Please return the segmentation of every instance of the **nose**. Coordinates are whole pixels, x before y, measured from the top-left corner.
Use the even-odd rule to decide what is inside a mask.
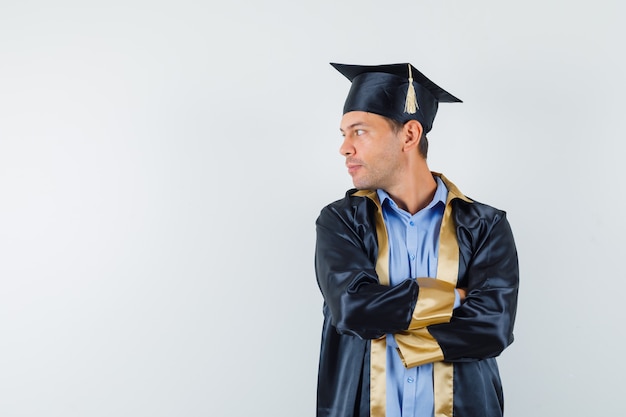
[[[339,151],[342,156],[350,156],[354,154],[354,148],[352,144],[347,136],[345,136],[341,146],[340,145]]]

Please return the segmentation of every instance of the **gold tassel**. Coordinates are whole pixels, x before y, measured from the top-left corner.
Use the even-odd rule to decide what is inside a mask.
[[[410,114],[415,114],[419,108],[417,100],[416,95],[415,89],[413,85],[412,71],[410,63],[408,64],[409,74],[409,84],[405,104],[404,112]]]

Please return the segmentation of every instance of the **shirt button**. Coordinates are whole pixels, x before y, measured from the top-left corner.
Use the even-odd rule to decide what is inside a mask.
[[[408,383],[412,383],[414,382],[414,378],[413,377],[409,377],[408,379],[407,377],[407,381]]]
[[[415,225],[414,221],[410,221],[409,224],[410,226],[414,226]]]
[[[411,260],[415,260],[416,256],[412,254],[411,253],[410,258]]]

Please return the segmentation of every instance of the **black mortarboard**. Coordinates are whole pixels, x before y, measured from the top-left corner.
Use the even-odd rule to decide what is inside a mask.
[[[410,120],[418,120],[422,125],[425,133],[430,131],[436,114],[439,102],[463,102],[438,86],[409,63],[373,66],[351,65],[332,63],[330,64],[351,81],[352,85],[343,108],[344,114],[351,111],[362,111],[374,113],[404,123]]]

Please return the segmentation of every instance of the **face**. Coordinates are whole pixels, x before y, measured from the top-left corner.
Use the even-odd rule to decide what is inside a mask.
[[[346,166],[356,188],[373,190],[379,188],[387,190],[398,181],[401,167],[402,145],[401,136],[393,130],[389,122],[381,116],[375,114],[359,111],[345,113],[342,119],[340,129],[344,138],[340,152],[346,159]]]

